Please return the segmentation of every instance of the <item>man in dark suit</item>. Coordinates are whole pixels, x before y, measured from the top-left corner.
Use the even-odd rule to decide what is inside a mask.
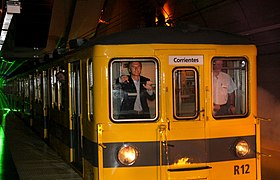
[[[116,82],[118,84],[120,84],[121,88],[124,92],[124,95],[120,110],[119,119],[139,119],[151,118],[150,115],[149,107],[148,106],[147,99],[152,100],[156,99],[155,98],[155,94],[152,85],[152,83],[149,78],[142,76],[141,75],[142,66],[141,62],[136,61],[138,62],[130,62],[128,65],[130,75],[124,75],[118,78]]]

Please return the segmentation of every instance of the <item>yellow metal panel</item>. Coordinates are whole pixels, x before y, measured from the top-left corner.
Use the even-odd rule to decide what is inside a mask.
[[[242,159],[244,160],[240,160],[221,162],[211,163],[208,165],[212,167],[212,169],[213,173],[211,175],[213,179],[220,179],[239,180],[256,180],[256,159]]]

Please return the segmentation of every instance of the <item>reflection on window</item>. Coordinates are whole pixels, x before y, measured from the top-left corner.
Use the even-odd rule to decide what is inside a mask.
[[[212,76],[213,108],[213,117],[218,117],[245,116],[248,112],[247,101],[247,68],[248,64],[245,58],[234,58],[214,58],[212,62],[212,70],[213,78]]]
[[[158,110],[157,103],[157,91],[158,84],[157,75],[157,63],[152,59],[148,60],[148,59],[117,59],[112,61],[110,65],[111,77],[110,79],[111,83],[111,118],[115,121],[154,121],[157,117]]]
[[[190,68],[178,68],[173,72],[174,88],[174,109],[175,117],[178,119],[184,119],[195,118],[197,115],[198,104],[197,95],[197,75],[195,70]]]

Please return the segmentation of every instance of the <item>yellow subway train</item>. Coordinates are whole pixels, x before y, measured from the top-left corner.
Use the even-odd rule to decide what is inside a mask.
[[[9,79],[7,83],[10,105],[24,120],[33,129],[70,164],[77,170],[84,179],[105,180],[131,179],[136,180],[184,180],[261,179],[260,146],[260,126],[257,115],[256,61],[257,51],[255,46],[245,38],[240,36],[218,31],[202,29],[190,30],[171,27],[150,27],[120,32],[91,40],[76,49],[71,50],[50,62],[45,63],[35,69]]]

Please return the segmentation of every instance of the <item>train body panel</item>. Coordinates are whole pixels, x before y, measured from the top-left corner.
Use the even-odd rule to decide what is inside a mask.
[[[46,66],[42,69],[49,72],[48,99],[48,135],[50,144],[70,163],[80,172],[84,179],[112,180],[125,178],[130,179],[243,179],[260,179],[260,144],[259,123],[257,119],[256,96],[256,50],[255,46],[239,40],[233,41],[233,37],[226,43],[212,37],[205,44],[202,33],[197,39],[188,36],[192,41],[188,40],[184,43],[185,33],[174,36],[178,32],[170,32],[161,29],[153,38],[150,34],[151,42],[143,33],[140,39],[132,31],[127,41],[123,40],[127,36],[112,36],[88,45],[61,58],[50,66]],[[217,81],[219,73],[229,75],[223,75],[226,80]],[[219,89],[223,95],[215,95]],[[60,80],[59,75],[64,75],[64,80]],[[221,70],[217,73],[217,65]],[[159,33],[163,33],[161,38]]]

